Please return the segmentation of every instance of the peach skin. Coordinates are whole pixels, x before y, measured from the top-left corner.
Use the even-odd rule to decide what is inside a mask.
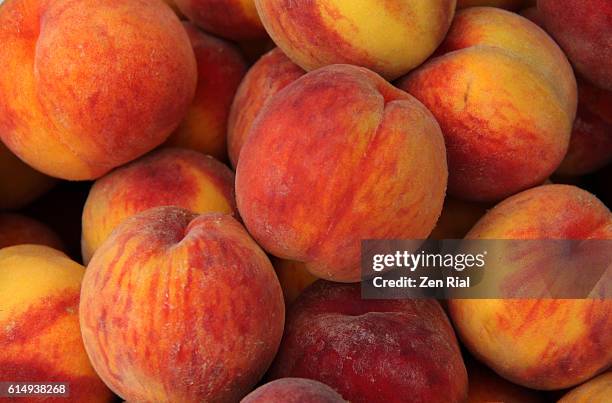
[[[50,228],[46,225],[36,220],[20,214],[6,213],[0,213],[0,249],[5,247],[26,244],[32,244],[45,245],[63,251],[64,247],[63,243],[57,234]]]
[[[253,0],[174,0],[176,4],[182,13],[197,26],[206,31],[221,37],[237,41],[264,38],[267,36],[259,17]]]
[[[133,216],[122,223],[96,252],[86,271],[81,293],[80,316],[84,343],[94,368],[111,389],[127,401],[168,402],[236,402],[250,392],[263,375],[275,355],[283,333],[284,309],[282,292],[269,259],[238,222],[228,215],[208,213],[200,216],[178,207],[158,207]]]
[[[73,180],[96,179],[112,169],[142,155],[162,143],[179,124],[193,98],[196,85],[196,62],[187,35],[176,15],[160,0],[115,0],[102,2],[93,0],[7,0],[0,10],[0,137],[7,147],[32,167],[51,176]]]
[[[594,378],[581,385],[576,387],[561,398],[558,403],[587,403],[604,402],[612,396],[612,372],[609,371]]]
[[[190,38],[195,54],[198,70],[198,82],[195,97],[185,117],[177,129],[167,140],[166,145],[192,149],[212,156],[223,161],[227,160],[226,136],[228,118],[231,104],[237,89],[246,71],[246,63],[237,48],[232,44],[199,31],[194,25],[184,22],[184,26]]]
[[[255,119],[265,104],[278,92],[286,86],[305,74],[305,71],[295,64],[279,49],[275,48],[260,58],[249,70],[240,85],[232,104],[229,119],[227,137],[229,158],[233,166],[236,167],[242,146]]]
[[[67,382],[70,400],[77,402],[114,402],[113,395],[95,373],[85,352],[79,327],[78,310],[80,288],[85,269],[60,252],[43,245],[20,245],[0,249],[0,352],[0,382]],[[65,402],[67,397],[43,398],[27,397],[9,401],[35,402],[44,400],[50,402]]]
[[[95,182],[91,189],[83,210],[82,223],[82,256],[86,264],[96,250],[110,234],[115,227],[128,217],[153,207],[175,205],[197,213],[216,212],[232,214],[236,213],[234,191],[234,175],[229,168],[212,158],[191,150],[167,148],[159,150],[114,171]]]
[[[524,17],[498,8],[476,7],[459,11],[447,36],[439,51],[440,56],[432,59],[400,81],[398,85],[424,103],[438,120],[444,134],[447,148],[449,169],[449,194],[458,198],[476,201],[497,201],[525,189],[542,183],[560,164],[567,150],[577,104],[576,83],[570,64],[554,41],[542,30]]]
[[[23,162],[4,146],[0,140],[0,209],[15,209],[23,207],[43,194],[50,189],[55,184],[55,180],[35,170]]]
[[[516,10],[527,7],[535,3],[535,0],[457,0],[457,8],[460,9],[470,7],[478,7],[482,6],[495,7],[502,8],[510,10]]]
[[[284,378],[267,383],[261,386],[242,399],[240,403],[346,403],[342,396],[328,386],[320,382],[308,379],[300,378]]]
[[[456,0],[428,0],[394,1],[364,0],[355,1],[337,0],[318,1],[254,0],[260,17],[269,35],[291,60],[308,71],[332,64],[344,63],[366,67],[389,79],[395,79],[416,67],[428,58],[442,41],[452,21],[456,4]]]
[[[608,0],[538,0],[537,5],[540,16],[546,29],[555,39],[559,43],[578,72],[598,87],[612,91],[612,3]]]
[[[308,271],[305,264],[300,262],[282,259],[274,259],[273,264],[282,289],[285,300],[285,304],[288,306],[300,295],[303,290],[318,279]]]
[[[457,299],[448,301],[449,310],[457,331],[467,348],[480,360],[506,379],[529,388],[547,390],[567,388],[583,382],[603,371],[612,364],[612,301],[604,299]],[[544,185],[517,194],[497,205],[482,218],[467,235],[467,239],[612,239],[612,215],[606,206],[591,194],[576,187],[565,185]]]
[[[335,281],[352,282],[360,280],[360,239],[426,238],[433,228],[442,208],[446,184],[447,171],[444,144],[440,129],[430,112],[410,95],[392,86],[381,77],[367,69],[348,65],[331,65],[309,73],[284,88],[265,105],[256,119],[242,148],[236,174],[236,192],[238,209],[249,231],[262,247],[277,257],[304,262],[308,270],[317,277]]]

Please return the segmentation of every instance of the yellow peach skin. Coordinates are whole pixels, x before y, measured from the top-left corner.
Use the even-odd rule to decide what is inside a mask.
[[[589,403],[604,402],[612,396],[612,372],[607,372],[598,376],[575,388],[560,399],[558,403]]]
[[[0,10],[0,136],[8,148],[34,168],[49,175],[72,180],[93,179],[149,151],[164,141],[179,124],[192,100],[196,86],[196,62],[187,35],[176,15],[159,0],[116,0],[103,2],[91,0],[7,0]]]
[[[184,27],[189,35],[195,53],[198,69],[198,82],[195,97],[185,117],[177,129],[167,140],[167,145],[192,149],[212,156],[223,161],[227,160],[226,137],[228,119],[231,104],[237,89],[246,70],[246,63],[237,48],[231,43],[211,36],[200,31],[193,25],[189,23],[183,23]]]
[[[273,262],[274,267],[282,289],[286,306],[290,305],[301,293],[307,287],[318,279],[317,277],[309,273],[304,263],[300,262],[282,259],[275,259]]]
[[[456,4],[455,0],[418,0],[408,1],[349,0],[303,1],[277,0],[255,0],[258,12],[268,33],[277,45],[296,63],[308,71],[330,64],[344,63],[366,67],[389,79],[397,78],[419,65],[432,54],[444,37],[452,20]]]
[[[82,219],[82,253],[84,262],[88,262],[95,251],[110,234],[115,227],[128,217],[153,207],[175,205],[198,213],[211,212],[235,214],[234,175],[230,169],[213,158],[191,150],[169,148],[159,150],[114,171],[99,180],[93,185],[84,207]]]
[[[113,395],[95,373],[84,350],[79,327],[78,310],[80,286],[85,271],[82,266],[74,262],[61,252],[42,245],[22,245],[0,249],[0,352],[0,382],[68,382],[70,401],[113,402]],[[44,401],[63,401],[67,398],[57,398]],[[17,399],[21,401],[41,401],[38,399]]]
[[[34,244],[45,245],[60,250],[64,249],[63,243],[57,234],[50,228],[41,222],[20,214],[6,213],[0,213],[0,249],[5,247],[23,244]]]
[[[449,310],[457,331],[467,347],[474,355],[502,376],[513,382],[530,388],[547,390],[567,388],[585,381],[612,365],[612,301],[599,299],[572,300],[568,299],[490,299],[486,300],[458,299],[448,301]],[[612,215],[605,205],[586,191],[567,185],[544,185],[520,193],[500,203],[486,214],[467,235],[466,239],[612,239]]]

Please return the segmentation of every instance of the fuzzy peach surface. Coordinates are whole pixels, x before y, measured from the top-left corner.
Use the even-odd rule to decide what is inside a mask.
[[[533,388],[546,390],[566,388],[581,383],[609,367],[612,363],[612,301],[597,299],[571,300],[556,299],[490,300],[465,300],[449,300],[449,310],[456,328],[464,343],[472,353],[502,376],[518,384]],[[605,205],[588,192],[572,186],[562,185],[545,185],[522,192],[497,205],[480,220],[465,238],[474,239],[612,239],[612,215]]]
[[[230,169],[213,158],[191,150],[172,148],[163,148],[118,169],[95,182],[91,189],[83,210],[82,223],[82,250],[83,260],[87,263],[97,249],[106,239],[117,225],[127,218],[139,212],[158,206],[179,206],[197,213],[216,212],[232,214],[236,213],[234,193],[234,174]]]
[[[0,352],[0,382],[67,382],[71,401],[113,402],[113,395],[95,373],[84,350],[79,327],[78,310],[80,285],[85,269],[60,252],[42,245],[22,245],[0,249]],[[65,402],[65,397],[45,399],[50,402]],[[41,400],[32,398],[17,400],[28,402]]]
[[[612,394],[612,372],[609,371],[594,378],[575,388],[561,398],[558,403],[580,403],[605,402]]]
[[[359,281],[360,240],[374,238],[424,238],[429,235],[441,211],[446,185],[446,163],[443,139],[438,125],[426,108],[411,96],[397,89],[369,70],[349,65],[332,65],[307,74],[287,86],[266,104],[255,121],[242,150],[237,169],[236,190],[239,211],[249,231],[263,248],[278,257],[305,262],[309,271],[318,277],[337,281],[350,282]]]
[[[495,201],[541,183],[557,168],[566,153],[577,105],[576,82],[570,65],[560,49],[546,33],[530,21],[516,14],[501,9],[486,7],[475,7],[459,11],[445,40],[438,51],[439,57],[435,57],[401,80],[398,85],[424,103],[436,117],[443,131],[447,148],[449,168],[449,194],[458,198],[479,201]]]
[[[95,254],[87,269],[82,288],[80,310],[81,328],[86,349],[98,374],[117,394],[128,401],[177,402],[235,402],[247,394],[261,378],[275,355],[283,332],[284,310],[282,292],[268,258],[239,223],[229,216],[220,214],[197,215],[177,207],[160,207],[148,210],[124,221]]]
[[[58,250],[64,250],[64,245],[58,235],[50,228],[46,225],[36,220],[20,214],[10,213],[0,213],[0,249],[5,247],[23,244],[36,244],[48,246]]]
[[[344,63],[366,67],[391,80],[405,74],[428,58],[444,38],[453,17],[456,4],[455,0],[430,0],[394,1],[365,0],[355,1],[335,0],[323,1],[255,0],[258,12],[269,35],[280,48],[297,64],[308,71],[331,64]]]
[[[136,0],[114,0],[102,2],[91,0],[7,0],[0,10],[0,136],[8,148],[34,168],[52,176],[74,180],[93,179],[149,151],[164,141],[177,126],[184,115],[193,97],[196,85],[196,63],[187,35],[173,11],[160,1]]]

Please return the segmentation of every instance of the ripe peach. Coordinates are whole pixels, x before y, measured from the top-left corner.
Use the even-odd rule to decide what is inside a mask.
[[[236,167],[242,146],[255,119],[265,104],[279,91],[303,75],[305,71],[288,59],[280,49],[275,48],[263,56],[250,69],[241,83],[232,104],[228,124],[228,153],[233,166]]]
[[[237,48],[232,44],[199,31],[194,25],[184,22],[184,26],[191,40],[195,53],[198,70],[198,82],[194,100],[185,117],[177,129],[169,138],[166,143],[171,146],[189,148],[212,156],[220,160],[227,160],[226,137],[227,125],[230,108],[237,89],[246,71],[246,63]]]
[[[604,402],[612,396],[612,372],[606,372],[573,389],[560,399],[558,403],[581,403]]]
[[[59,250],[63,250],[63,243],[57,234],[50,228],[46,225],[38,221],[23,215],[19,214],[0,213],[0,249],[5,247],[26,244],[34,244],[45,245]]]
[[[195,24],[206,31],[222,37],[234,40],[243,40],[261,38],[267,35],[260,20],[253,0],[174,0],[181,12],[186,16]]]
[[[85,271],[83,267],[71,260],[61,252],[43,245],[21,245],[0,249],[0,352],[0,382],[68,382],[70,401],[113,402],[113,395],[95,373],[84,350],[77,313],[81,281]],[[41,401],[38,399],[16,399],[20,401]],[[65,397],[47,401],[66,401]]]
[[[52,176],[75,180],[97,178],[110,170],[143,154],[162,143],[179,124],[192,100],[196,85],[196,63],[189,40],[175,13],[160,1],[138,0],[118,0],[107,2],[88,0],[9,0],[0,10],[0,136],[8,148],[34,168]]]
[[[447,172],[443,139],[436,121],[425,107],[408,94],[397,89],[369,70],[349,65],[333,65],[308,73],[283,89],[265,105],[255,121],[241,152],[237,169],[236,188],[238,209],[249,231],[263,248],[278,257],[305,262],[309,271],[317,277],[338,281],[349,282],[360,280],[360,240],[372,238],[426,238],[433,228],[442,208]]]
[[[82,223],[82,253],[84,262],[88,262],[95,251],[106,239],[115,227],[128,217],[153,207],[174,205],[185,208],[197,213],[212,212],[235,213],[235,203],[233,183],[235,177],[229,168],[212,158],[191,150],[167,148],[159,150],[114,171],[95,182],[91,189],[83,210]]]
[[[600,88],[612,90],[612,42],[610,38],[612,34],[612,3],[608,0],[538,0],[537,7],[547,31],[551,34],[564,50],[578,72]]]
[[[283,378],[268,383],[258,388],[241,400],[241,403],[342,403],[346,402],[338,393],[328,386],[320,382],[308,379],[300,378]]]
[[[270,370],[270,378],[301,377],[322,381],[336,390],[346,399],[352,402],[405,402],[408,395],[411,402],[463,402],[467,396],[467,375],[454,332],[443,310],[437,301],[421,299],[391,300],[362,300],[359,284],[346,284],[317,281],[304,292],[289,309],[284,337],[278,354]]]
[[[527,387],[544,390],[565,388],[581,383],[612,365],[612,301],[601,299],[500,299],[475,300],[471,299],[449,300],[449,310],[456,328],[463,341],[474,355],[506,379]],[[486,214],[465,237],[472,239],[612,239],[612,215],[605,205],[592,195],[576,187],[565,185],[544,185],[520,193],[500,203]]]
[[[576,82],[570,65],[560,49],[546,33],[530,21],[516,14],[501,9],[486,7],[475,7],[459,11],[445,41],[440,48],[441,56],[431,60],[399,82],[399,86],[413,95],[427,106],[437,119],[445,136],[449,167],[449,193],[459,198],[480,201],[498,200],[543,182],[558,166],[566,153],[577,104]]]
[[[128,401],[235,402],[248,393],[265,372],[276,352],[283,332],[284,310],[282,292],[269,260],[240,224],[230,216],[210,213],[200,216],[176,207],[160,207],[145,211],[124,221],[98,250],[89,264],[83,283],[80,308],[81,327],[86,349],[98,374],[117,394]]]
[[[442,211],[435,227],[431,233],[429,238],[438,240],[451,239],[462,239],[479,219],[485,214],[489,205],[484,203],[468,202],[450,197],[446,197]]]
[[[282,289],[286,306],[290,305],[301,293],[304,289],[317,280],[317,278],[308,271],[305,264],[300,262],[282,259],[276,259],[272,261]]]
[[[22,207],[34,200],[47,191],[54,185],[55,181],[51,178],[35,170],[23,162],[7,149],[0,140],[0,209],[14,209]]]
[[[277,45],[296,63],[308,71],[331,64],[344,63],[366,67],[391,80],[405,74],[428,58],[444,38],[452,20],[456,4],[456,0],[415,0],[407,2],[368,0],[353,2],[334,0],[324,2],[273,0],[255,0],[258,12],[268,33]]]

